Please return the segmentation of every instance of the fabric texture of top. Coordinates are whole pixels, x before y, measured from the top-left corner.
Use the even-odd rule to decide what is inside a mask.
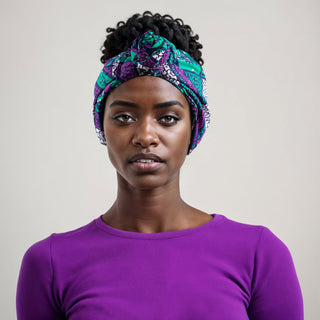
[[[144,319],[155,320],[303,320],[303,303],[302,294],[292,257],[286,245],[266,227],[246,224],[234,221],[220,214],[210,214],[214,218],[203,225],[188,229],[156,233],[143,233],[120,230],[107,225],[100,216],[84,226],[72,231],[61,233],[55,233],[31,246],[26,252],[23,258],[18,281],[16,301],[18,320],[140,320]]]

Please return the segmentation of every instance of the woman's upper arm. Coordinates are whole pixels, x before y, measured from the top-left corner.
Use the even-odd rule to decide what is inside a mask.
[[[282,320],[286,319],[295,320],[303,320],[304,316],[303,311],[303,301],[302,294],[292,257],[286,245],[267,228],[263,227],[256,249],[253,276],[251,301],[248,310],[248,315],[251,320]]]
[[[54,302],[52,288],[53,271],[51,261],[51,236],[32,245],[26,252],[23,257],[18,279],[16,300],[17,320],[51,320],[63,319],[60,312]]]

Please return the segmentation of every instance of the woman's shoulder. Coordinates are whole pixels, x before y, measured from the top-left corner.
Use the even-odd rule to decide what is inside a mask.
[[[222,214],[217,214],[217,230],[220,230],[223,235],[240,244],[245,245],[252,244],[256,250],[263,251],[274,252],[274,250],[283,252],[288,250],[287,246],[280,238],[277,234],[272,231],[272,228],[265,225],[259,224],[252,224],[238,221],[228,217]]]
[[[67,231],[61,232],[55,232],[35,242],[28,247],[24,255],[25,258],[38,259],[42,259],[46,256],[51,256],[52,247],[62,247],[69,246],[74,243],[80,244],[80,242],[86,239],[92,235],[96,229],[95,226],[95,219],[90,222],[84,225]]]
[[[255,238],[260,235],[263,231],[263,230],[267,229],[269,230],[267,227],[260,224],[254,224],[242,222],[242,221],[231,218],[230,217],[223,214],[217,213],[216,212],[214,219],[216,219],[217,228],[227,235],[233,235],[234,237],[238,237],[242,236],[247,237],[255,237]]]

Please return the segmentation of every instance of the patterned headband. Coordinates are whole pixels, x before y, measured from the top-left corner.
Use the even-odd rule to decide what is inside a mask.
[[[192,131],[188,154],[197,146],[210,122],[210,113],[207,102],[206,79],[201,66],[186,52],[175,47],[175,45],[163,37],[156,35],[151,31],[148,31],[143,34],[134,40],[130,48],[114,57],[107,60],[95,84],[93,112],[95,128],[100,142],[106,146],[106,142],[103,129],[103,115],[106,99],[111,90],[125,82],[136,77],[143,76],[154,76],[162,78],[170,82],[182,92],[189,103],[194,124]]]

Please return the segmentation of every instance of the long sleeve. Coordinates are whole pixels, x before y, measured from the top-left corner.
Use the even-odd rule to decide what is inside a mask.
[[[287,246],[268,229],[264,227],[261,232],[256,251],[252,285],[252,295],[250,304],[248,309],[248,313],[250,320],[282,320],[286,319],[295,320],[303,320],[303,303],[302,294],[292,257]]]
[[[16,300],[17,320],[53,320],[64,319],[55,304],[52,292],[52,280],[53,272],[51,262],[50,245],[51,241],[51,237],[40,241],[32,245],[26,252],[23,257],[18,280]]]

